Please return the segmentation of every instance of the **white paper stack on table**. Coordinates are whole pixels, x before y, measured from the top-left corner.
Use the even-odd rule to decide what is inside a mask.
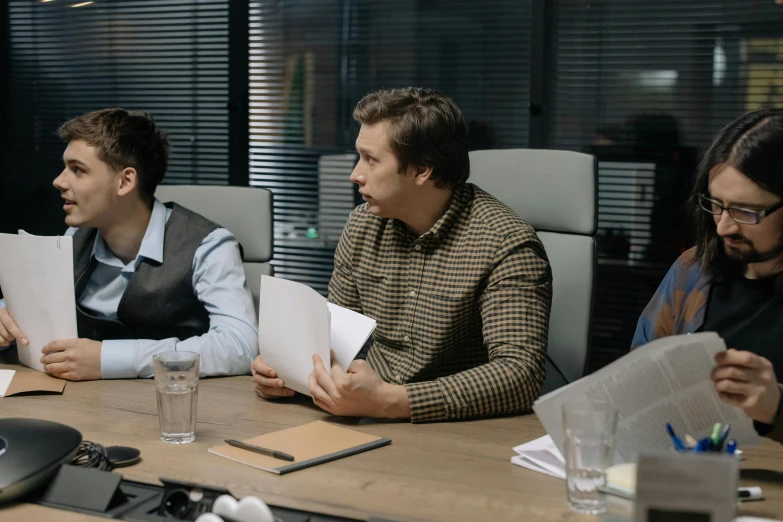
[[[711,435],[715,423],[731,423],[730,438],[736,439],[740,448],[750,445],[757,445],[760,441],[751,421],[741,409],[722,403],[709,377],[714,364],[714,355],[726,349],[723,340],[712,331],[698,334],[673,336],[658,340],[636,349],[620,359],[590,375],[539,398],[534,405],[534,410],[549,435],[513,448],[518,454],[511,459],[513,463],[532,470],[561,478],[565,477],[563,451],[562,407],[563,403],[590,400],[610,402],[619,410],[619,416],[614,441],[613,464],[635,463],[639,452],[645,450],[672,450],[672,442],[666,430],[666,422],[671,423],[677,433],[687,433],[698,439]]]
[[[17,343],[18,356],[21,364],[43,372],[43,366],[40,362],[42,348],[51,341],[77,337],[77,329],[74,290],[72,238],[67,236],[33,236],[20,231],[19,235],[0,234],[0,286],[3,292],[8,312],[28,339],[28,346]]]
[[[566,479],[565,468],[565,460],[548,434],[547,435],[524,444],[514,447],[514,451],[518,454],[511,458],[512,463],[528,469],[559,478]]]
[[[345,369],[352,362],[374,330],[377,321],[363,315],[328,302],[325,298],[307,285],[283,279],[262,275],[259,300],[259,352],[265,363],[274,369],[289,389],[310,396],[308,378],[313,369],[312,355],[318,354],[330,372],[330,349],[334,351],[338,363]]]
[[[565,460],[550,436],[547,435],[515,447],[514,451],[518,454],[511,458],[512,463],[528,469],[562,479],[566,479]],[[614,465],[607,469],[607,484],[604,490],[628,498],[633,498],[635,489],[636,463],[624,463]]]

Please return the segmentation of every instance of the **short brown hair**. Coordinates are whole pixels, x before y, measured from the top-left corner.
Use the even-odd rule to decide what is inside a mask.
[[[467,181],[470,171],[467,136],[468,127],[462,113],[453,100],[436,91],[424,88],[408,87],[409,88],[382,90],[370,93],[360,100],[353,113],[353,118],[361,124],[373,124],[383,121],[390,121],[390,147],[400,165],[400,172],[404,172],[412,165],[433,167],[432,178],[438,188],[455,187],[463,184]]]
[[[129,111],[118,108],[108,108],[84,114],[64,123],[57,132],[63,141],[82,140],[97,149],[99,160],[106,162],[113,171],[118,172],[128,167],[134,168],[137,172],[140,198],[148,203],[152,202],[156,188],[165,176],[168,161],[169,143],[167,133],[156,126],[151,115],[145,112]]]

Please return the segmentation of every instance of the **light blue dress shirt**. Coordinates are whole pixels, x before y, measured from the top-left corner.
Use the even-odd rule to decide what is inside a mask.
[[[101,375],[103,379],[118,378],[153,377],[153,357],[156,353],[175,350],[192,351],[200,354],[200,376],[248,374],[253,359],[258,355],[258,336],[254,305],[247,286],[238,243],[232,234],[224,228],[218,228],[206,236],[196,251],[193,260],[193,290],[209,314],[210,326],[207,333],[187,339],[170,338],[161,340],[106,340],[102,342],[101,359]],[[96,237],[92,252],[97,264],[79,300],[80,305],[99,317],[116,321],[119,304],[132,276],[144,257],[162,263],[165,227],[172,211],[155,198],[150,221],[135,260],[126,265],[112,253],[99,232]],[[73,235],[77,229],[69,228],[65,235]]]

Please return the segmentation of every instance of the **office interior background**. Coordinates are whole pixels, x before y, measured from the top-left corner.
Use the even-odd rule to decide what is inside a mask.
[[[274,192],[274,266],[276,275],[303,282],[325,294],[333,263],[333,252],[350,210],[360,202],[348,178],[356,158],[352,148],[359,126],[350,118],[355,103],[371,89],[414,85],[435,88],[454,98],[469,122],[471,149],[546,148],[587,152],[599,158],[598,271],[588,372],[602,367],[628,350],[638,317],[673,260],[691,244],[683,205],[696,165],[714,134],[733,118],[758,107],[783,107],[783,0],[316,0],[9,0],[0,9],[0,232],[62,233],[64,227],[60,196],[50,183],[60,171],[63,146],[54,132],[61,123],[82,113],[109,106],[150,111],[172,140],[171,162],[165,183],[258,186]]]

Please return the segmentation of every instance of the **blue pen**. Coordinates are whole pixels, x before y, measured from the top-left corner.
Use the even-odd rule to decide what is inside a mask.
[[[674,431],[670,423],[666,424],[667,431],[671,438],[675,448],[678,451],[686,451],[687,449],[686,447],[678,437]]]
[[[716,451],[723,451],[724,445],[728,436],[730,428],[730,424],[726,423],[723,427],[719,436]]]
[[[732,455],[736,452],[737,445],[735,440],[733,439],[732,439],[728,441],[726,449],[727,454]]]

